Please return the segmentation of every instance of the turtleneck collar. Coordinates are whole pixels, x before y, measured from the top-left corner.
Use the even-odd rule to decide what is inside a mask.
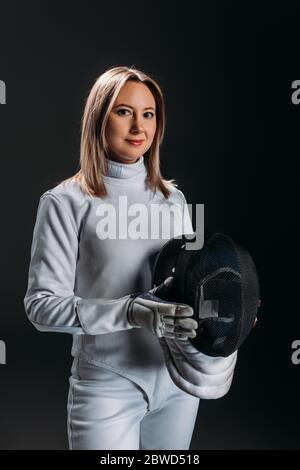
[[[144,178],[146,175],[146,171],[143,154],[136,163],[131,164],[127,164],[119,162],[114,161],[108,158],[107,159],[107,173],[106,177],[122,179],[130,179],[139,177]]]

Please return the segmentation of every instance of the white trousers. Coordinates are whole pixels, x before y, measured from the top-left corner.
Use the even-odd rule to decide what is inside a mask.
[[[113,450],[117,449],[128,450],[146,449],[150,450],[171,449],[189,449],[197,414],[200,399],[188,394],[177,387],[168,375],[163,375],[165,384],[155,384],[153,396],[150,401],[146,392],[133,381],[122,375],[108,369],[91,364],[79,358],[74,358],[68,398],[68,430],[69,448],[75,450]]]

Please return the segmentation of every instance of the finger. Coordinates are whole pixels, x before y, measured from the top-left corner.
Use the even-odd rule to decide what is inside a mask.
[[[160,293],[158,292],[163,292],[170,289],[174,281],[174,277],[171,276],[167,278],[161,284],[157,286],[148,291],[153,294]]]
[[[193,316],[194,312],[192,307],[188,305],[184,304],[180,304],[182,305],[177,305],[176,310],[176,317],[177,315],[182,316]]]
[[[169,287],[173,284],[174,280],[174,278],[175,277],[171,276],[167,278],[166,278],[163,283],[163,284],[165,287]]]
[[[196,336],[196,332],[195,330],[191,330],[183,332],[181,331],[182,332],[177,332],[175,328],[174,332],[176,335],[176,339],[177,337],[186,336],[190,338],[195,338]]]
[[[185,331],[173,329],[164,328],[164,331],[163,336],[172,339],[182,339],[195,338],[196,336],[196,332],[195,330]]]
[[[180,327],[185,328],[189,330],[198,328],[198,323],[194,319],[188,318],[176,318],[175,321],[175,325]]]
[[[172,334],[174,337],[174,325],[164,325],[163,328],[164,335],[167,334]],[[181,332],[181,334],[185,334],[185,332]]]
[[[166,332],[164,335],[165,338],[180,340],[186,340],[189,338],[185,335],[180,334],[168,333]]]
[[[157,306],[161,314],[177,317],[193,316],[193,308],[188,305],[184,304],[163,303],[157,302]]]
[[[167,277],[169,278],[165,279],[163,283],[162,283],[157,287],[151,292],[159,298],[163,298],[166,294],[167,295],[171,292],[174,279],[173,277]]]
[[[175,325],[175,317],[168,316],[162,315],[161,316],[161,321],[165,323],[164,324],[170,325],[174,327]]]

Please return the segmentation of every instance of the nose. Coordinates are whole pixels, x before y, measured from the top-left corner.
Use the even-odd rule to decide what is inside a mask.
[[[142,122],[142,118],[137,116],[136,115],[133,122],[131,131],[134,133],[139,133],[144,131],[143,123]]]

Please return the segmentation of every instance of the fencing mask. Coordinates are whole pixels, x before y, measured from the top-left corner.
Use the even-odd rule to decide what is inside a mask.
[[[186,242],[191,242],[184,237],[171,239],[165,244],[156,257],[153,273],[153,284],[157,286],[170,276],[175,277],[172,287],[164,296],[164,300],[173,301],[189,304],[194,310],[194,318],[198,323],[197,337],[187,340],[197,351],[211,357],[229,357],[244,343],[256,321],[257,311],[260,303],[259,296],[259,282],[254,262],[247,250],[238,245],[227,235],[220,233],[215,233],[211,235],[206,235],[203,246],[200,250],[186,250]]]

